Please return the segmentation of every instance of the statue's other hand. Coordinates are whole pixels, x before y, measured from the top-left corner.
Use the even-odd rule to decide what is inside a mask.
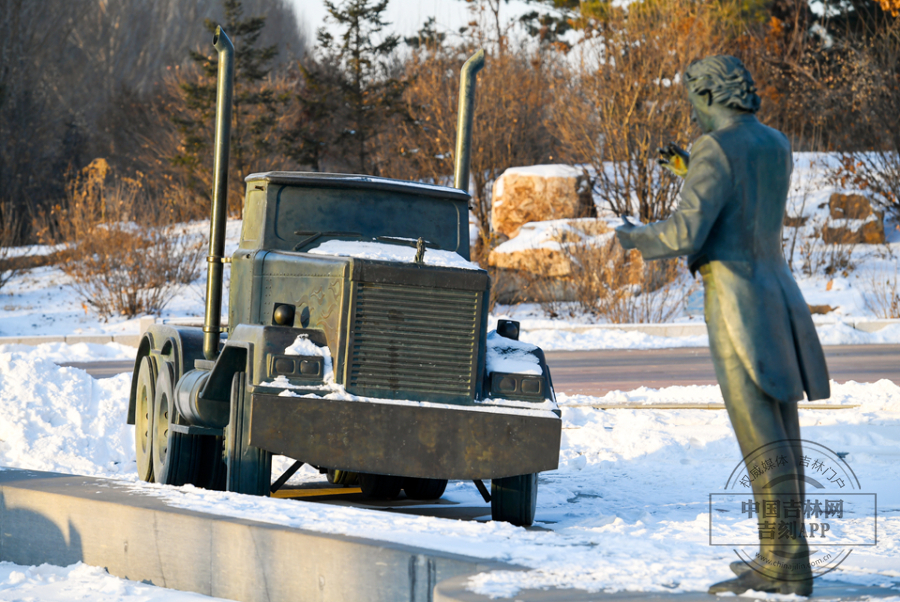
[[[665,147],[658,149],[660,157],[657,161],[661,166],[677,176],[683,177],[687,174],[690,157],[689,153],[674,143],[670,143]]]
[[[632,234],[637,227],[629,221],[625,220],[622,225],[618,226],[615,230],[616,237],[623,248],[627,250],[636,248],[636,245],[632,239]]]

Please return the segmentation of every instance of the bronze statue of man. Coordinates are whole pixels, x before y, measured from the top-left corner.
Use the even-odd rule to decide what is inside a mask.
[[[695,142],[690,155],[672,146],[661,151],[661,163],[678,174],[681,162],[687,167],[678,209],[666,220],[641,226],[623,225],[615,231],[624,249],[638,248],[646,260],[686,255],[691,273],[701,272],[705,294],[705,316],[715,370],[730,419],[745,459],[762,446],[779,446],[780,466],[751,482],[758,510],[775,500],[788,505],[792,499],[802,503],[805,494],[797,403],[805,396],[810,400],[830,397],[829,380],[824,355],[807,306],[782,255],[782,227],[792,168],[790,141],[781,133],[760,123],[755,114],[761,103],[751,76],[740,60],[731,56],[716,56],[693,62],[685,71],[684,80],[695,119],[704,134]],[[738,577],[712,586],[709,593],[761,591],[809,595],[812,591],[812,576],[806,539],[800,534],[775,540],[761,538],[759,554],[752,563],[734,562],[730,566]]]

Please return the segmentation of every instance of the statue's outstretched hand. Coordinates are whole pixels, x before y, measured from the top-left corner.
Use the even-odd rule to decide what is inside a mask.
[[[670,143],[665,147],[657,149],[660,156],[657,161],[661,166],[677,176],[683,177],[687,174],[690,157],[689,153],[674,143]]]
[[[637,226],[629,220],[627,216],[623,216],[623,224],[615,228],[615,234],[621,246],[626,250],[637,248],[631,236]]]

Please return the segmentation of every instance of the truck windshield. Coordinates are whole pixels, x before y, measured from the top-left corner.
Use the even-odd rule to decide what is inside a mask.
[[[289,249],[302,246],[311,233],[334,233],[347,232],[350,238],[374,238],[383,237],[415,240],[421,237],[442,250],[457,251],[463,236],[469,233],[460,227],[467,222],[467,212],[461,216],[461,207],[465,212],[465,203],[459,201],[400,193],[391,191],[283,186],[277,193],[273,234]]]

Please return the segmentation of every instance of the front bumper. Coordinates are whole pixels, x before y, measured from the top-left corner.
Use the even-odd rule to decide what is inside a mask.
[[[311,465],[365,473],[460,480],[489,479],[557,469],[562,421],[551,411],[437,404],[421,402],[324,399],[320,397],[290,397],[254,392],[251,397],[250,445],[306,462]]]

